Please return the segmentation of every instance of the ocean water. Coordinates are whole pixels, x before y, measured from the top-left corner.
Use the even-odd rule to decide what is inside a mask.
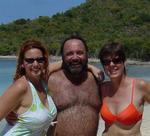
[[[4,91],[4,89],[5,91],[12,82],[13,77],[15,73],[16,64],[16,60],[14,59],[0,59],[0,96]]]
[[[150,81],[150,65],[126,65],[126,69],[127,73],[128,76],[133,77],[141,78],[145,80]],[[101,67],[100,63],[90,63],[92,64],[99,68],[103,70],[102,65]],[[108,79],[108,78],[105,74],[106,78],[104,79]]]
[[[13,81],[13,77],[15,73],[16,65],[16,60],[14,59],[0,59],[0,95],[2,95],[2,94],[9,86],[12,82]],[[132,76],[145,79],[145,80],[150,81],[150,65],[128,65],[126,69],[127,69],[127,74],[130,76]],[[1,121],[0,122],[0,131],[1,133],[1,129],[4,127],[4,123],[5,121],[3,120]],[[101,63],[91,63],[93,64],[99,68],[103,69],[101,68],[103,67],[99,64]],[[108,79],[107,76],[106,79]]]
[[[16,60],[14,59],[0,59],[0,95],[2,95],[2,94],[9,86],[12,82],[13,81],[13,77],[15,73],[16,65]],[[146,80],[150,81],[150,65],[127,65],[127,74],[130,76],[132,76],[145,79]],[[99,64],[101,63],[91,63],[93,64],[99,68],[103,69],[101,68],[103,67]],[[107,77],[106,78],[107,80]]]

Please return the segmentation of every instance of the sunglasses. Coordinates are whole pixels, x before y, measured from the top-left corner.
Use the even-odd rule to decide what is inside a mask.
[[[104,63],[102,64],[106,66],[110,65],[111,62],[114,62],[112,63],[116,65],[117,64],[121,64],[123,62],[121,58],[119,56],[118,58],[106,59],[104,59],[102,63]]]
[[[45,61],[45,57],[40,57],[36,58],[25,58],[24,60],[29,64],[35,63],[33,62],[36,61],[39,63],[44,63]]]

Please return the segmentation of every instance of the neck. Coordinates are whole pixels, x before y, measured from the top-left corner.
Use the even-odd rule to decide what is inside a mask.
[[[118,90],[119,86],[123,83],[124,83],[126,77],[127,76],[123,74],[123,75],[118,78],[111,79],[112,85],[114,91]]]
[[[74,84],[78,85],[85,81],[87,78],[87,71],[86,70],[80,73],[74,74],[67,72],[69,71],[63,70],[66,77]]]
[[[35,78],[28,78],[26,76],[27,80],[31,81],[29,82],[33,82],[32,83],[36,88],[40,86],[44,86],[42,84],[43,81],[40,77],[39,79]]]

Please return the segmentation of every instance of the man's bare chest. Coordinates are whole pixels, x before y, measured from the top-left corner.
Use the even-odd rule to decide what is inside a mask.
[[[56,105],[59,110],[62,110],[75,105],[87,105],[97,107],[98,104],[99,106],[100,99],[98,87],[93,85],[92,87],[91,84],[83,84],[78,86],[69,84],[65,83],[67,84],[58,85],[60,86],[56,88],[57,89],[53,91],[53,96],[52,96]]]

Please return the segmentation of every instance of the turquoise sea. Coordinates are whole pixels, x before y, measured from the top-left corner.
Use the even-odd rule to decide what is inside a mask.
[[[13,81],[13,77],[15,72],[16,64],[16,60],[14,59],[0,59],[0,95],[2,95],[2,94],[8,87],[12,82]],[[146,79],[144,80],[150,81],[150,65],[127,65],[127,73],[128,75],[136,77]],[[1,130],[2,129],[4,125],[4,121],[0,121],[0,132]],[[94,63],[94,65],[100,68],[101,68],[103,67],[99,64],[101,63]],[[107,80],[107,77],[106,78]]]
[[[0,59],[0,95],[2,95],[2,94],[8,87],[12,82],[15,71],[16,65],[16,60],[14,59]],[[127,65],[127,74],[131,76],[142,78],[146,80],[150,81],[150,65]],[[101,63],[94,63],[94,65],[100,68],[102,68],[100,64]]]
[[[14,59],[0,59],[0,96],[4,90],[8,88],[8,87],[12,82],[13,77],[15,72],[16,62],[16,60]]]

